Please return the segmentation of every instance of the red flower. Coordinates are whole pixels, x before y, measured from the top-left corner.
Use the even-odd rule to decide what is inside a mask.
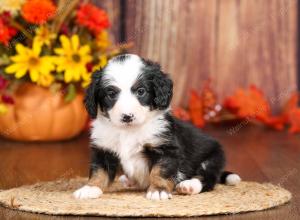
[[[12,97],[8,95],[3,94],[2,97],[2,102],[8,104],[14,104],[14,101]]]
[[[56,11],[56,7],[51,0],[27,0],[25,4],[23,5],[22,10],[22,15],[28,22],[36,24],[43,24],[54,16]]]
[[[0,77],[0,90],[4,90],[7,86],[8,85],[8,81],[4,78],[1,76]]]
[[[9,26],[5,20],[1,15],[0,18],[0,43],[1,43],[7,46],[12,37],[17,33],[17,30],[10,26]]]
[[[105,29],[109,27],[109,21],[107,13],[103,10],[97,7],[92,4],[86,3],[88,4],[82,4],[77,12],[76,16],[77,18],[77,23],[87,28],[96,35],[100,33],[103,29]]]

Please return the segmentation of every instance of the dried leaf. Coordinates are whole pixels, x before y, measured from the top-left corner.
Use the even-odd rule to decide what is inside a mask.
[[[198,127],[204,127],[205,123],[203,116],[203,105],[202,100],[198,93],[194,90],[193,89],[190,93],[189,104],[189,113],[193,124]]]
[[[180,107],[177,107],[173,109],[173,115],[178,118],[184,121],[189,121],[191,119],[188,111]]]
[[[289,121],[290,125],[289,132],[294,134],[295,133],[299,133],[300,131],[300,108],[295,108],[291,110],[289,114],[289,119],[290,119]]]
[[[272,115],[270,106],[262,91],[255,86],[251,86],[248,90],[239,89],[231,96],[227,97],[224,101],[223,106],[238,117],[241,118],[255,119],[271,127],[279,130],[283,129],[285,121],[281,116],[277,117],[273,117]]]
[[[289,131],[291,133],[299,133],[300,131],[300,107],[298,106],[299,98],[299,94],[297,93],[293,93],[284,108],[282,116],[287,122],[290,126]]]

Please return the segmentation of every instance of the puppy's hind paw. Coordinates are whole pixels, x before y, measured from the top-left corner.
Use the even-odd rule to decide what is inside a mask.
[[[123,187],[127,188],[136,186],[135,185],[135,183],[129,179],[126,175],[122,175],[119,177],[119,181],[123,186]]]
[[[241,181],[241,179],[239,175],[232,173],[234,174],[230,174],[226,177],[226,181],[225,184],[228,185],[234,186],[240,183]]]
[[[181,193],[182,194],[187,194],[191,195],[200,193],[202,189],[202,184],[200,180],[195,178],[192,179],[183,181],[178,184],[177,184],[176,188],[177,192]]]
[[[98,187],[96,186],[92,186],[86,185],[81,188],[77,190],[73,193],[73,196],[77,199],[94,199],[98,198],[103,194],[102,190]]]
[[[146,193],[146,198],[150,200],[156,200],[156,201],[160,200],[164,200],[171,199],[172,198],[172,194],[167,192],[168,191],[161,190],[163,191],[157,190],[153,190],[155,191],[148,190],[147,195]]]

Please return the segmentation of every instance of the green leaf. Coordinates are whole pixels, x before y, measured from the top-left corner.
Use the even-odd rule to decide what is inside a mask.
[[[55,74],[55,79],[59,80],[60,81],[64,81],[64,76],[62,72],[58,72],[60,73]]]
[[[65,101],[67,102],[71,102],[76,96],[76,88],[74,84],[69,84],[67,88],[67,92],[65,97]]]
[[[8,65],[10,62],[10,61],[9,57],[5,54],[3,54],[0,58],[0,66]]]
[[[59,83],[52,83],[54,84],[50,85],[49,90],[54,94],[60,91],[62,87],[63,86]]]

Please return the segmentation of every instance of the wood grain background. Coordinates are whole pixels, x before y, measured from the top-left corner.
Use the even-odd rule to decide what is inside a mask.
[[[210,78],[218,95],[222,98],[230,94],[238,87],[246,87],[251,84],[255,84],[263,89],[276,108],[286,101],[290,92],[296,90],[296,78],[297,26],[297,0],[275,0],[269,1],[261,0],[165,0],[127,0],[99,1],[107,8],[113,18],[113,33],[120,41],[120,34],[117,30],[124,21],[125,40],[134,42],[134,47],[129,51],[150,59],[160,62],[164,71],[170,73],[175,83],[174,104],[186,104],[187,94],[191,88],[200,89],[204,81]],[[115,12],[119,10],[125,10],[123,16]]]

